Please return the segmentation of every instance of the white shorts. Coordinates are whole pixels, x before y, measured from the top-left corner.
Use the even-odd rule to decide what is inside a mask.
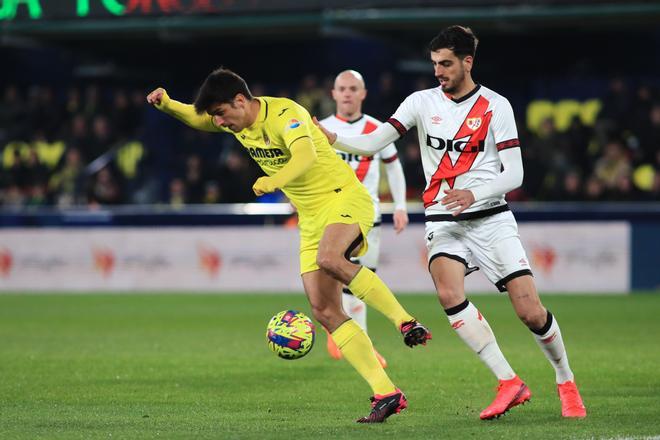
[[[532,275],[527,257],[519,237],[517,224],[513,215],[508,211],[477,219],[455,221],[426,221],[426,238],[429,267],[434,258],[443,256],[459,261],[465,265],[467,275],[472,272],[481,269],[489,280],[502,292],[506,291],[506,283],[517,277],[525,275]]]
[[[363,255],[357,258],[352,258],[351,261],[375,271],[378,267],[380,251],[381,228],[380,223],[375,223],[374,227],[369,232],[367,236],[368,248],[367,252]]]

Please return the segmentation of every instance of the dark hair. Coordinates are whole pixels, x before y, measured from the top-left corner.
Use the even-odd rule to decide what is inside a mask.
[[[199,114],[210,111],[212,105],[224,103],[231,103],[237,94],[241,94],[249,99],[253,98],[245,81],[239,75],[228,69],[221,67],[209,74],[200,88],[194,103],[195,111]]]
[[[453,51],[457,57],[462,58],[466,56],[475,56],[478,43],[478,39],[470,28],[457,25],[444,28],[438,35],[433,38],[429,44],[429,50],[433,52],[445,48]]]

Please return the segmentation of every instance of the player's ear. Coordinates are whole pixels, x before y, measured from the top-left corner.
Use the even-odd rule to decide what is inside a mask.
[[[231,106],[237,105],[240,107],[244,107],[247,101],[247,99],[243,94],[239,93],[237,93],[233,99],[232,103],[233,105]]]
[[[463,58],[462,62],[465,69],[468,73],[471,72],[473,64],[473,57],[469,55]]]

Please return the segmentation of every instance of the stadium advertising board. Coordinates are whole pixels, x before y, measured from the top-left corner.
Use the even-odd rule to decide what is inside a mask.
[[[296,230],[279,227],[225,227],[221,228],[86,228],[8,229],[0,230],[0,291],[86,291],[281,292],[301,291],[301,285],[298,269],[298,236]],[[622,293],[630,290],[630,228],[627,222],[597,223],[582,222],[578,223],[525,223],[520,225],[520,232],[540,290],[548,292],[601,292]],[[398,236],[385,224],[381,241],[381,261],[378,272],[396,292],[433,292],[433,285],[427,270],[423,225],[412,225]],[[497,292],[479,270],[466,278],[466,288],[471,292]]]

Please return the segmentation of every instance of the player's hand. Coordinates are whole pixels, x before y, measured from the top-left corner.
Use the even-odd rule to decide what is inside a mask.
[[[267,193],[272,193],[278,189],[273,182],[271,177],[267,176],[262,176],[255,181],[252,188],[255,195],[260,196]]]
[[[324,127],[320,124],[316,117],[314,115],[313,120],[314,124],[321,130],[328,140],[330,144],[331,145],[332,145],[336,142],[337,138],[337,134],[329,131]]]
[[[409,223],[409,219],[406,210],[398,209],[393,212],[393,219],[394,229],[397,234],[401,233]]]
[[[164,104],[166,104],[169,98],[165,89],[160,87],[147,94],[147,102],[157,107],[159,107]]]
[[[473,193],[469,190],[455,189],[444,190],[446,196],[442,198],[441,203],[443,205],[450,211],[452,211],[453,217],[458,215],[473,204],[475,200]]]

